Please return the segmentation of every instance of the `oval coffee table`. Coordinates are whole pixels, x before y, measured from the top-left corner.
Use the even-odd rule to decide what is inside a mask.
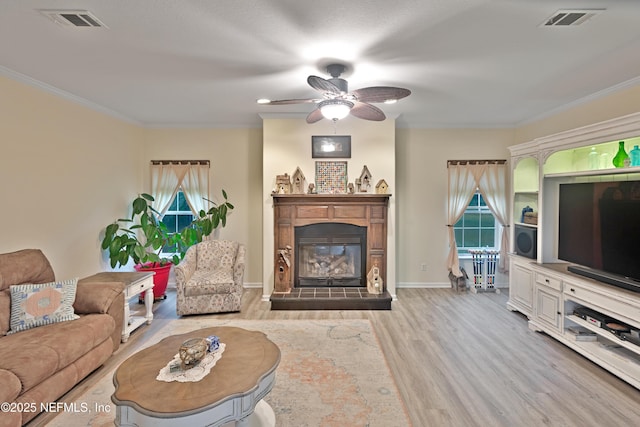
[[[280,360],[280,350],[264,333],[225,326],[202,329],[185,334],[170,336],[128,358],[115,371],[113,379],[115,389],[112,400],[116,406],[116,426],[153,426],[157,427],[172,426],[223,426],[227,425],[252,426],[275,425],[275,416],[270,406],[262,400],[271,390],[275,382],[275,372]],[[158,373],[177,353],[180,345],[189,338],[206,337],[215,334],[226,347],[222,357],[207,376],[198,382],[167,382],[156,380]]]

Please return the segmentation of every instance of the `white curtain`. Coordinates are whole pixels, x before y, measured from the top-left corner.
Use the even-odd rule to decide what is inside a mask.
[[[151,164],[151,194],[154,198],[153,207],[163,216],[169,207],[171,202],[181,186],[190,207],[195,214],[204,207],[206,202],[201,198],[205,197],[209,197],[209,164],[180,164],[180,162],[160,162]]]
[[[207,211],[209,207],[207,200],[203,199],[209,197],[209,165],[201,164],[190,165],[182,182],[182,189],[186,200],[192,211],[197,215],[200,210]]]
[[[507,251],[510,246],[509,241],[508,225],[507,190],[507,169],[506,164],[487,164],[482,175],[478,181],[478,187],[488,207],[501,225],[500,236],[500,250],[498,266],[498,270],[503,273],[508,271],[507,255]]]
[[[447,217],[449,232],[449,255],[447,261],[447,267],[457,277],[461,277],[457,247],[455,239],[454,226],[464,213],[476,190],[480,191],[489,209],[501,225],[500,236],[500,252],[498,268],[500,272],[508,272],[507,253],[509,246],[509,234],[506,229],[508,225],[507,192],[507,173],[506,164],[485,163],[476,164],[463,164],[449,163],[448,168],[448,179],[449,183],[448,196],[448,212]]]
[[[449,241],[449,253],[447,261],[447,268],[457,277],[463,276],[460,270],[458,252],[455,239],[454,226],[464,213],[472,198],[476,189],[476,181],[471,170],[467,165],[452,164],[448,166],[448,207],[447,214]]]

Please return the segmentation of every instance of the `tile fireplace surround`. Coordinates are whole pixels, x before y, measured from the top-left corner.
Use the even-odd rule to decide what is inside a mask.
[[[380,295],[371,294],[367,292],[366,274],[362,277],[359,286],[322,286],[314,287],[297,285],[296,275],[298,271],[296,241],[296,228],[316,224],[348,224],[366,228],[366,245],[363,260],[366,264],[366,273],[374,266],[379,267],[381,280],[386,284],[387,247],[387,211],[390,194],[273,194],[274,218],[274,255],[275,259],[274,284],[274,291],[271,297],[272,309],[276,310],[335,309],[341,310],[356,309],[391,309],[391,296],[386,290]],[[283,252],[287,257],[281,256]]]

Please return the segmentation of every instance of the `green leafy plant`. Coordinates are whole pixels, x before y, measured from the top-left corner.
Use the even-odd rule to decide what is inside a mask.
[[[191,224],[183,229],[180,233],[171,233],[163,222],[158,220],[160,213],[150,205],[155,200],[150,194],[142,193],[132,201],[132,213],[130,218],[119,219],[106,227],[104,237],[101,245],[102,249],[108,252],[111,267],[124,266],[131,260],[137,265],[156,267],[170,263],[178,264],[185,254],[188,247],[202,241],[204,237],[210,235],[216,228],[226,226],[227,214],[235,208],[228,200],[227,193],[222,189],[224,202],[219,205],[210,200],[204,199],[213,205],[208,211],[201,210]],[[175,254],[170,257],[160,257],[163,247],[175,247]]]
[[[223,189],[222,194],[224,201],[219,205],[211,200],[203,198],[213,205],[208,211],[200,210],[197,217],[193,220],[191,224],[182,231],[182,238],[187,247],[202,241],[205,236],[209,236],[213,231],[219,227],[225,227],[228,213],[235,208],[228,200],[227,192]]]
[[[179,248],[184,246],[180,234],[169,233],[165,224],[158,220],[158,212],[149,204],[155,200],[151,195],[142,192],[132,203],[132,213],[130,218],[119,219],[106,227],[101,247],[108,252],[111,267],[124,266],[131,260],[136,264],[159,266],[172,262],[176,263],[180,261],[180,255],[175,255],[171,258],[164,258],[160,256],[160,252],[165,245],[175,245]]]

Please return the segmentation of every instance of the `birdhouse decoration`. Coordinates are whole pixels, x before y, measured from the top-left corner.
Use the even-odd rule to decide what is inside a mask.
[[[292,250],[291,246],[288,245],[284,248],[278,250],[276,264],[276,274],[275,279],[277,288],[282,289],[290,289],[290,273],[291,263],[290,259]]]
[[[380,276],[380,272],[378,266],[374,265],[369,272],[367,276],[367,289],[368,293],[373,294],[381,294],[383,291],[383,281]]]
[[[361,173],[360,177],[356,179],[356,184],[358,192],[364,193],[371,192],[371,188],[372,186],[371,182],[372,180],[372,176],[369,170],[365,164]]]
[[[273,193],[280,194],[291,194],[291,183],[290,176],[286,173],[283,175],[276,175],[276,188]]]
[[[386,194],[388,190],[388,186],[387,182],[383,179],[379,180],[375,187],[375,190],[376,194]]]
[[[304,194],[306,186],[306,179],[304,175],[299,167],[297,167],[292,177],[292,194]]]

